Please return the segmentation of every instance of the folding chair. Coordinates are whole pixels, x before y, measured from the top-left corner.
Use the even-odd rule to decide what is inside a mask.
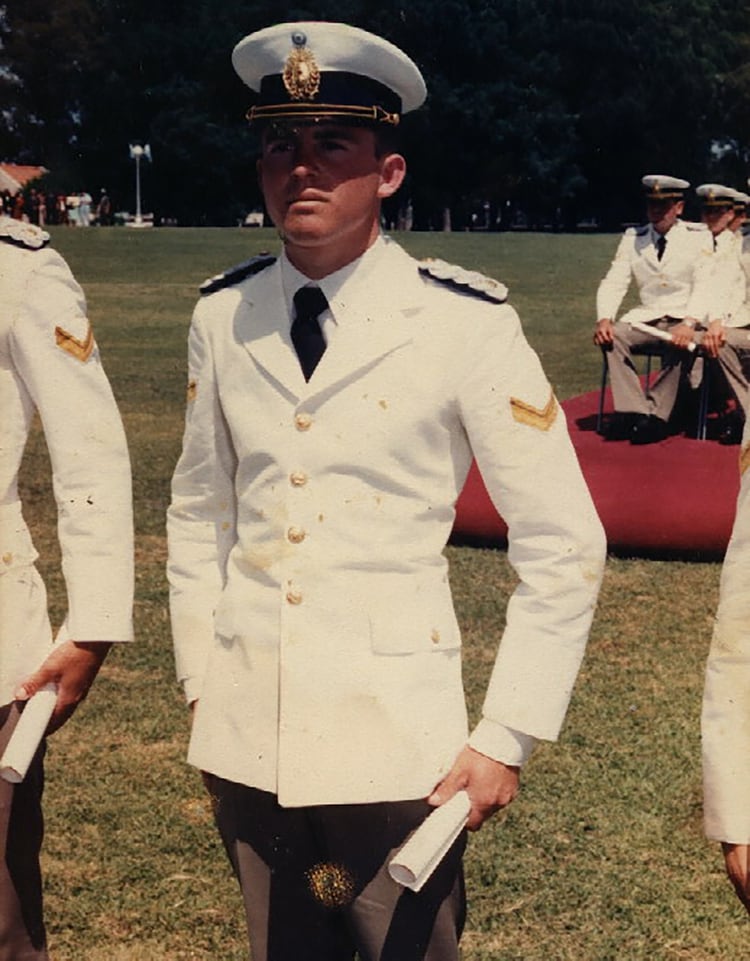
[[[706,440],[709,399],[710,395],[710,374],[712,365],[704,361],[699,397],[696,431],[697,440]],[[631,353],[635,356],[642,356],[646,358],[646,366],[645,373],[647,390],[650,384],[652,364],[652,358],[657,357],[663,359],[667,346],[661,343],[639,345],[631,348]],[[608,376],[607,350],[602,346],[602,370],[596,428],[597,434],[602,434],[606,385]],[[697,346],[696,351],[697,356],[705,357],[701,348]]]

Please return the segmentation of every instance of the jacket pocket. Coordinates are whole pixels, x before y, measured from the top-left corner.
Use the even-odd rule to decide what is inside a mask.
[[[370,626],[371,648],[374,653],[388,655],[397,655],[421,652],[459,650],[461,645],[460,632],[447,583],[438,582],[433,588],[418,584],[408,593],[395,592],[383,600],[382,608],[370,612]]]

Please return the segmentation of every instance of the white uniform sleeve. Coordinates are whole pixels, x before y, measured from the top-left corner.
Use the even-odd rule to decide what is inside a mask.
[[[126,641],[132,639],[133,537],[131,476],[126,440],[120,416],[89,325],[83,293],[63,259],[51,249],[32,253],[26,286],[20,293],[9,342],[13,364],[41,419],[51,460],[54,490],[58,511],[58,529],[68,604],[65,629],[68,636],[78,641]]]
[[[172,499],[167,518],[169,551],[168,572],[170,587],[170,608],[178,678],[189,702],[199,697],[207,658],[214,640],[214,614],[225,580],[228,554],[236,539],[236,511],[233,481],[236,465],[236,456],[217,392],[210,344],[200,317],[203,304],[199,304],[193,319],[188,346],[189,388],[183,448],[172,482]]]
[[[750,844],[750,470],[746,469],[743,475],[733,532],[722,569],[719,605],[706,670],[702,715],[702,737],[705,833],[711,839],[740,844]],[[745,445],[745,458],[749,449]]]
[[[628,231],[623,236],[620,241],[614,258],[607,273],[600,283],[597,292],[596,300],[597,320],[608,318],[614,320],[629,287],[632,273],[631,260],[634,240],[632,231]]]
[[[586,644],[601,581],[605,556],[604,534],[574,452],[563,413],[554,396],[537,357],[524,338],[515,312],[510,308],[495,308],[488,325],[475,325],[475,337],[468,337],[460,399],[462,420],[488,492],[509,527],[509,559],[521,580],[508,605],[506,624],[483,709],[483,719],[469,742],[484,753],[499,756],[489,747],[497,724],[515,735],[554,740],[562,724]]]

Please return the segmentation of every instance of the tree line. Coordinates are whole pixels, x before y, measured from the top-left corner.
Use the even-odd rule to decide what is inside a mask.
[[[430,93],[426,106],[403,124],[404,150],[409,160],[409,179],[388,217],[395,221],[407,215],[417,228],[443,229],[449,210],[453,228],[503,229],[513,225],[566,229],[588,223],[611,229],[641,217],[639,178],[645,172],[671,173],[697,183],[714,179],[746,188],[750,145],[750,8],[745,0],[402,0],[320,0],[313,7],[270,0],[54,0],[15,0],[0,10],[0,158],[21,163],[41,164],[50,169],[47,187],[56,191],[107,189],[117,208],[133,208],[134,171],[127,144],[150,143],[154,162],[141,168],[144,209],[182,224],[230,224],[262,204],[254,172],[257,146],[244,118],[252,97],[231,68],[230,49],[247,33],[283,19],[339,19],[379,33],[407,51],[423,70]]]

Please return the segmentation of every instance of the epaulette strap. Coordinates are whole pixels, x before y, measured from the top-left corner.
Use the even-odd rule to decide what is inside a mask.
[[[708,230],[707,225],[701,222],[684,221],[689,230],[696,231],[703,231]]]
[[[472,294],[495,303],[504,303],[508,296],[508,288],[500,282],[475,271],[467,270],[459,266],[453,265],[439,259],[428,258],[419,263],[419,271],[442,283],[460,291]]]
[[[220,274],[206,280],[199,287],[201,295],[206,295],[234,285],[261,271],[275,262],[276,256],[263,253],[237,265]]]
[[[51,237],[48,233],[37,226],[26,222],[3,216],[0,220],[0,239],[18,246],[33,250],[41,249],[49,243]]]

